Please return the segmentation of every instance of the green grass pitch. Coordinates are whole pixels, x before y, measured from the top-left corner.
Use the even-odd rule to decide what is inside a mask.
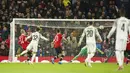
[[[40,63],[36,63],[32,65],[29,65],[25,63],[0,63],[0,73],[130,73],[130,65],[124,65],[124,69],[119,71],[117,71],[118,64],[117,66],[116,63],[99,63],[101,64],[97,63],[93,63],[92,66],[93,66],[92,68],[88,67],[85,67],[83,63],[77,64],[67,63],[69,64],[64,64],[60,65],[56,63],[55,65],[54,63],[54,65],[50,63],[48,64]]]

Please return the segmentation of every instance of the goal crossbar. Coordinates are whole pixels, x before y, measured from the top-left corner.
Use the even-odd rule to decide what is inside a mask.
[[[34,21],[115,21],[115,19],[40,19],[28,18],[30,19],[24,18],[13,18],[14,22],[16,20],[22,20],[31,21],[29,20]]]

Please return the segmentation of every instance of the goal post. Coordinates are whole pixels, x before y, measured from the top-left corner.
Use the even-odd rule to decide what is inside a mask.
[[[14,19],[10,24],[10,45],[9,54],[8,58],[9,62],[14,62],[15,60],[15,24]]]
[[[37,19],[31,18],[33,19],[25,18],[14,18],[12,22],[10,24],[10,43],[9,58],[8,58],[10,62],[15,62],[16,48],[17,45],[15,44],[17,43],[16,38],[17,40],[19,35],[20,37],[20,29],[24,29],[26,30],[25,26],[26,27],[27,27],[28,30],[30,27],[31,31],[35,31],[33,29],[34,27],[38,27],[42,28],[41,32],[42,31],[41,35],[42,34],[46,37],[47,37],[49,36],[44,34],[48,33],[47,34],[51,35],[48,37],[52,39],[53,38],[52,35],[53,33],[52,32],[56,33],[52,30],[57,29],[63,29],[62,31],[63,35],[66,31],[67,32],[66,37],[66,38],[71,35],[69,34],[73,32],[73,30],[80,31],[81,31],[86,27],[87,27],[89,22],[94,22],[94,26],[97,27],[101,26],[101,25],[105,27],[105,28],[107,27],[111,27],[113,23],[116,20],[112,19]],[[79,34],[75,33],[79,36],[77,36],[76,35],[78,41],[79,37],[81,34],[80,32]],[[66,50],[66,53],[68,54],[72,53]],[[45,43],[51,43],[52,41],[48,42]],[[51,53],[49,52],[53,52],[49,50],[48,52]],[[48,48],[51,48],[49,45]],[[65,47],[64,47],[65,49],[67,48]],[[73,57],[75,55],[74,53]],[[43,46],[44,47],[47,45]],[[46,33],[44,33],[45,31]],[[44,48],[43,50],[45,50]]]

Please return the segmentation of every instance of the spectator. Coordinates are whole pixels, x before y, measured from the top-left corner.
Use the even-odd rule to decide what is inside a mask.
[[[65,7],[69,6],[70,2],[70,0],[63,0],[63,3]]]
[[[2,42],[2,26],[0,24],[0,42]]]
[[[7,27],[5,26],[3,26],[2,35],[2,40],[4,41],[8,38],[9,32]]]
[[[75,35],[75,31],[74,31],[70,34],[71,35],[67,37],[68,44],[70,47],[70,51],[72,52],[71,55],[74,56],[75,54],[73,53],[78,52],[73,50],[76,50],[77,46],[77,39]]]

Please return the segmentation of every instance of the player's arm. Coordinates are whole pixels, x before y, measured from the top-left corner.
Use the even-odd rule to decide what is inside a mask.
[[[57,39],[55,37],[57,36],[55,36],[52,42],[50,43],[53,45],[54,45],[54,41]]]
[[[130,21],[129,23],[128,30],[130,36]]]
[[[26,41],[32,37],[32,34],[28,36],[25,40]]]
[[[67,40],[63,35],[62,38],[63,36],[63,41],[67,42]]]
[[[108,40],[111,36],[112,36],[116,29],[116,22],[114,22],[114,23],[111,30],[110,31],[107,37]]]
[[[96,27],[95,31],[96,29],[96,35],[99,41],[102,42],[102,39]]]
[[[46,38],[40,34],[40,38],[42,38],[44,40],[48,41],[50,40]]]
[[[80,46],[83,39],[85,35],[85,28],[81,36],[79,41],[78,46]]]

